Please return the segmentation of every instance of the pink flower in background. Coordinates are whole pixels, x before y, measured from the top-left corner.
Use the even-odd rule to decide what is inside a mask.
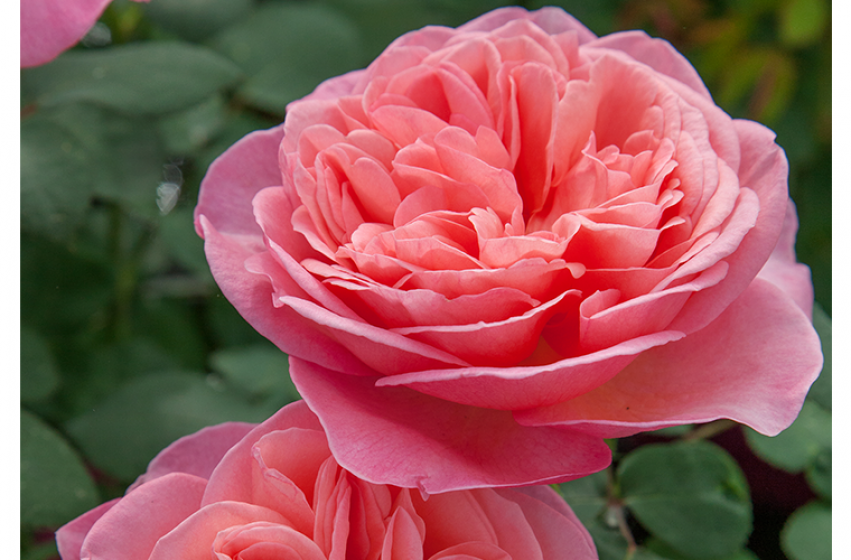
[[[776,434],[793,422],[822,363],[819,341],[809,321],[813,297],[808,268],[794,261],[795,213],[787,194],[787,162],[771,131],[754,122],[733,119],[716,106],[693,67],[666,42],[635,31],[598,38],[561,9],[493,11],[457,29],[430,27],[401,36],[368,68],[326,81],[309,96],[290,105],[283,126],[248,135],[215,161],[203,182],[195,219],[212,271],[224,294],[256,329],[290,355],[292,379],[327,431],[330,448],[342,466],[362,478],[430,491],[561,481],[605,468],[611,458],[603,439],[679,424],[731,418],[766,434]]]
[[[162,451],[124,497],[108,502],[62,527],[57,533],[58,548],[63,560],[230,559],[300,558],[306,560],[345,558],[352,560],[436,560],[444,558],[559,560],[593,560],[598,557],[589,534],[564,502],[548,487],[463,491],[432,496],[425,501],[414,491],[363,481],[338,466],[331,455],[319,422],[302,401],[289,405],[259,426],[234,422],[211,427],[181,439]]]
[[[21,0],[20,8],[21,26],[21,67],[27,67],[41,65],[52,60],[64,51],[73,46],[89,31],[112,0]],[[133,0],[139,2],[146,2],[150,0]]]

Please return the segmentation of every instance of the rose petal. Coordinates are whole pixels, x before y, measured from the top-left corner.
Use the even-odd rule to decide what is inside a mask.
[[[802,311],[776,287],[762,279],[756,279],[743,295],[735,301],[709,326],[679,341],[647,351],[606,384],[573,400],[549,407],[514,413],[519,423],[529,426],[562,426],[574,428],[601,437],[623,437],[642,431],[682,424],[706,422],[720,418],[731,418],[767,435],[775,435],[790,425],[797,415],[809,387],[818,375],[822,362],[819,340]]]
[[[336,373],[316,365],[291,357],[291,376],[310,407],[318,412],[328,435],[329,446],[340,464],[357,476],[369,481],[378,481],[431,493],[487,486],[509,486],[565,480],[604,468],[610,461],[610,450],[601,440],[582,436],[569,430],[525,429],[515,423],[508,412],[479,409],[443,401],[400,387],[375,388],[373,379]],[[399,454],[398,449],[416,449],[417,453]]]
[[[228,422],[222,424],[211,426],[177,440],[162,451],[151,461],[145,473],[138,478],[127,490],[129,492],[141,485],[170,473],[179,472],[194,475],[204,479],[208,479],[227,451],[241,440],[256,425],[242,422]]]
[[[86,537],[81,550],[81,557],[93,560],[147,560],[160,539],[198,510],[206,484],[204,479],[184,473],[172,473],[156,479],[139,487],[125,496],[98,520]]]
[[[794,249],[796,234],[798,227],[797,213],[794,204],[790,199],[787,209],[782,232],[775,248],[758,277],[773,283],[793,299],[808,317],[812,317],[812,312],[814,296],[810,270],[806,265],[797,262]]]
[[[80,555],[83,543],[86,537],[96,522],[107,512],[121,500],[121,498],[116,498],[98,506],[60,527],[56,532],[55,538],[59,554],[63,560],[80,560]]]

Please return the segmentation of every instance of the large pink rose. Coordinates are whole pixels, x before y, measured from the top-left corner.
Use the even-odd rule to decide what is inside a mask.
[[[37,66],[51,61],[64,51],[77,43],[91,28],[112,0],[21,0],[20,9],[21,25],[20,29],[21,49],[21,67]],[[138,2],[147,2],[150,0],[134,0]]]
[[[230,423],[208,428],[179,440],[161,452],[123,498],[110,501],[62,527],[57,533],[58,548],[63,560],[207,560],[211,558],[253,560],[277,559],[422,560],[457,559],[502,560],[596,560],[597,554],[589,534],[564,502],[548,487],[467,490],[432,496],[426,501],[410,489],[374,484],[353,476],[334,461],[319,423],[302,401],[288,406],[261,425]]]
[[[732,119],[716,106],[692,66],[666,42],[632,31],[598,38],[560,9],[493,11],[459,28],[428,27],[400,37],[368,68],[329,80],[304,99],[290,104],[283,126],[248,135],[213,163],[202,185],[196,220],[212,271],[224,294],[253,326],[290,355],[292,380],[326,429],[331,449],[342,466],[364,478],[427,491],[551,482],[597,471],[611,460],[603,439],[679,424],[731,418],[772,436],[791,424],[822,364],[819,342],[809,320],[813,296],[808,269],[794,261],[795,213],[787,194],[787,162],[771,131],[755,122]]]

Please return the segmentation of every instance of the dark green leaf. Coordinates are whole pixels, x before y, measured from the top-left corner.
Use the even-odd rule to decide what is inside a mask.
[[[241,76],[239,69],[226,59],[200,46],[176,42],[146,42],[89,51],[68,51],[51,63],[24,71],[22,75],[22,87],[30,93],[39,105],[48,106],[80,101],[94,102],[131,114],[162,114],[181,109],[202,101],[218,90],[234,85]]]
[[[227,116],[227,105],[222,95],[215,95],[202,103],[183,111],[165,117],[159,122],[159,127],[169,152],[173,154],[186,155],[192,154],[204,146],[220,133],[225,124]]]
[[[143,5],[146,16],[151,20],[165,29],[192,40],[199,40],[243,17],[252,8],[253,0],[158,0]]]
[[[644,543],[646,549],[656,554],[655,558],[662,558],[666,560],[691,560],[691,558],[681,554],[659,539],[651,537]],[[722,558],[712,559],[715,560],[760,560],[752,551],[746,549],[742,549],[732,554]]]
[[[97,164],[97,138],[92,136],[95,123],[90,127],[67,125],[63,115],[39,113],[21,122],[21,224],[24,229],[60,240],[66,240],[83,219],[101,172]]]
[[[760,458],[777,467],[792,473],[800,472],[813,462],[816,456],[823,450],[831,447],[832,427],[831,414],[812,402],[805,401],[802,409],[792,425],[775,437],[764,436],[749,428],[744,428],[747,441],[750,447]]]
[[[781,543],[784,553],[792,560],[830,560],[832,556],[832,514],[830,506],[819,502],[811,502],[794,512],[787,522],[781,533]]]
[[[261,109],[283,115],[287,103],[307,95],[323,80],[352,70],[362,62],[360,38],[356,27],[337,11],[321,5],[268,3],[259,7],[246,19],[228,28],[216,37],[213,43],[214,47],[237,63],[249,77],[237,93],[249,103]]]
[[[177,372],[169,372],[139,378],[128,383],[89,412],[67,423],[68,432],[95,465],[124,481],[130,481],[143,472],[151,459],[173,441],[207,426],[228,421],[264,421],[266,411],[258,411],[233,395],[226,392],[217,384],[208,382],[200,375]]]
[[[813,310],[813,324],[817,331],[821,340],[822,350],[824,357],[824,363],[822,371],[818,378],[812,385],[808,394],[808,398],[813,400],[823,408],[830,411],[832,407],[832,323],[831,319],[825,312],[820,305],[815,304]]]
[[[61,435],[34,415],[22,410],[20,418],[21,442],[21,525],[33,527],[56,527],[94,507],[100,502],[94,484],[78,456]]]
[[[570,505],[573,510],[583,523],[587,524],[600,515],[607,506],[607,491],[608,469],[581,478],[560,484],[558,488],[561,494]]]
[[[642,525],[652,534],[682,554],[697,559],[717,558],[732,554],[744,545],[751,530],[752,513],[747,483],[737,464],[725,451],[711,443],[699,441],[644,446],[624,457],[618,468],[620,487],[624,502]]]
[[[42,337],[34,330],[24,327],[20,333],[21,353],[20,357],[21,363],[21,402],[37,402],[45,399],[50,396],[57,387],[59,382],[59,374],[50,348]]]
[[[197,275],[201,279],[213,281],[204,251],[204,242],[197,234],[194,227],[192,208],[184,207],[175,210],[162,218],[160,222],[160,237],[168,251],[169,255],[180,264]]]
[[[246,347],[224,349],[213,353],[210,357],[212,369],[217,372],[222,374],[224,378],[253,398],[260,398],[283,392],[289,397],[289,401],[299,400],[299,395],[289,376],[289,364],[287,355],[270,343],[265,343]]]
[[[821,451],[814,461],[805,472],[806,479],[811,488],[821,496],[829,499],[832,495],[832,452],[829,448]]]
[[[79,254],[72,253],[62,246],[28,234],[21,234],[21,277],[28,279],[21,282],[21,323],[34,327],[44,334],[83,330],[100,317],[109,301],[111,286],[109,270],[100,262]]]

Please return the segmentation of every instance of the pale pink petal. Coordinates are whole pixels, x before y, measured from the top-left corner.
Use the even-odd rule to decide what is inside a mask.
[[[319,415],[328,435],[329,446],[340,464],[360,478],[433,493],[487,486],[510,486],[566,480],[604,468],[610,462],[610,450],[600,439],[583,436],[569,430],[524,428],[515,423],[510,413],[464,406],[433,398],[402,387],[374,388],[375,379],[340,374],[292,357],[290,374],[306,401]],[[399,453],[399,449],[416,449],[417,453]]]
[[[186,518],[198,510],[206,484],[204,479],[184,473],[174,473],[163,476],[139,487],[125,496],[98,520],[87,535],[81,550],[81,557],[93,560],[147,560],[159,539],[174,529]]]
[[[756,279],[740,298],[736,300],[709,326],[679,341],[646,351],[609,382],[586,394],[564,403],[534,410],[516,412],[515,416],[523,425],[572,427],[601,437],[623,437],[642,431],[680,424],[706,422],[720,418],[729,418],[745,424],[766,435],[775,435],[790,425],[797,415],[809,387],[821,371],[822,359],[819,340],[803,312],[780,290],[764,280]]]
[[[751,121],[737,120],[733,122],[740,138],[742,159],[738,173],[741,186],[757,193],[759,211],[755,226],[749,230],[738,246],[730,248],[730,254],[723,259],[730,265],[728,274],[723,281],[716,286],[696,294],[691,298],[671,327],[687,332],[692,332],[708,324],[742,293],[764,265],[777,243],[783,224],[788,202],[787,182],[788,176],[788,165],[782,149],[774,143],[774,133],[759,124]],[[721,251],[727,251],[719,241],[712,244],[714,252],[717,244]]]
[[[773,283],[791,297],[807,316],[811,317],[814,297],[810,270],[806,265],[797,262],[794,248],[796,233],[798,229],[797,215],[794,203],[790,200],[788,204],[783,229],[777,244],[768,261],[760,272],[758,277]]]
[[[626,31],[608,35],[597,39],[587,44],[587,47],[620,50],[636,60],[649,66],[656,71],[673,78],[685,84],[711,100],[711,96],[697,72],[687,59],[683,56],[665,40],[652,38],[642,31]]]

